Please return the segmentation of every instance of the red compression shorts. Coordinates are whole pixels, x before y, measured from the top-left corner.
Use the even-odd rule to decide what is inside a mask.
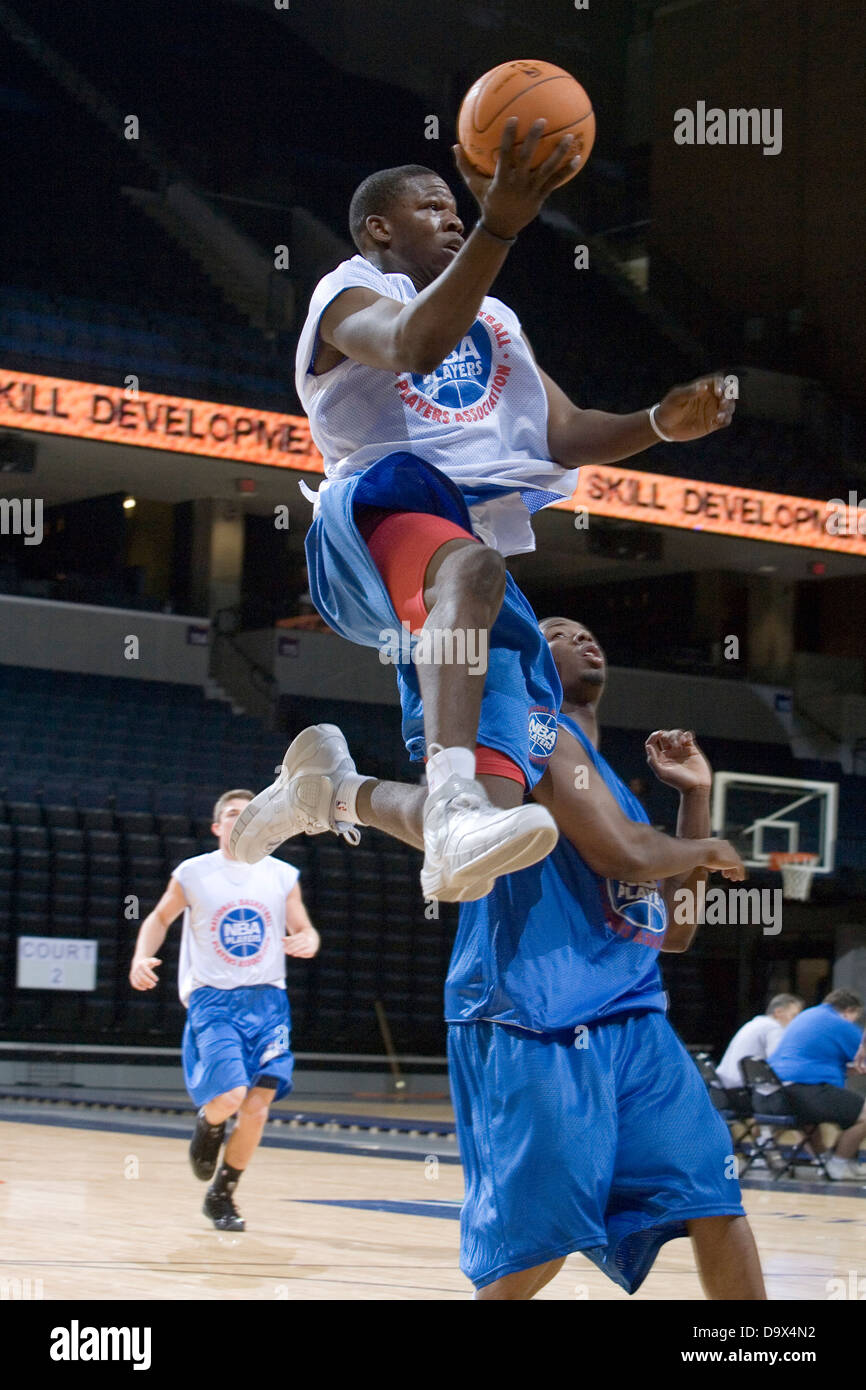
[[[466,529],[438,515],[412,512],[398,512],[369,507],[358,507],[355,516],[356,522],[385,585],[399,619],[407,624],[412,632],[419,631],[429,615],[424,600],[424,580],[431,558],[441,546],[455,539],[476,540]],[[507,777],[525,786],[525,779],[519,766],[503,752],[485,747],[476,747],[476,773]]]

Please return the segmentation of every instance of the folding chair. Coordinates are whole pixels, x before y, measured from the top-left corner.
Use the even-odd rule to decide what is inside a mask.
[[[753,1141],[756,1130],[751,1114],[751,1107],[743,1105],[741,1096],[732,1094],[724,1085],[709,1055],[705,1053],[696,1053],[693,1059],[706,1086],[712,1103],[729,1126],[735,1153],[747,1160],[742,1172],[755,1160],[750,1158],[751,1150],[747,1145]],[[733,1125],[741,1125],[745,1131],[737,1137],[733,1131]]]
[[[753,1154],[743,1173],[762,1155],[776,1180],[788,1174],[795,1177],[798,1164],[818,1168],[824,1178],[828,1179],[825,1154],[805,1149],[819,1129],[819,1124],[805,1124],[797,1118],[784,1084],[764,1058],[743,1058],[739,1063],[744,1082],[752,1098],[753,1120],[756,1125],[771,1132],[767,1136],[757,1135]],[[778,1136],[785,1131],[793,1131],[800,1136],[794,1147],[787,1152],[782,1148]]]

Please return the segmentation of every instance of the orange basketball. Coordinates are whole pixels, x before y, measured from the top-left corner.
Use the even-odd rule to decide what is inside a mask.
[[[478,171],[489,176],[494,173],[504,125],[510,117],[518,117],[516,145],[526,137],[534,121],[543,117],[548,125],[537,147],[532,168],[544,162],[564,135],[572,135],[576,140],[567,158],[583,157],[578,172],[585,166],[595,139],[595,119],[590,100],[583,87],[566,71],[545,61],[517,60],[502,64],[487,72],[474,83],[463,100],[458,117],[458,139],[469,160]]]

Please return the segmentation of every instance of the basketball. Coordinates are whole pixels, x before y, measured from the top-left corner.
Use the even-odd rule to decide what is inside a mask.
[[[565,70],[545,61],[516,60],[494,67],[474,83],[463,100],[458,117],[458,139],[471,163],[480,173],[490,176],[494,173],[505,124],[510,117],[517,117],[516,147],[526,137],[534,121],[544,118],[548,124],[535,153],[531,167],[536,167],[547,159],[563,136],[572,135],[576,141],[567,158],[581,155],[582,162],[575,174],[585,167],[595,139],[595,119],[590,99],[583,87]]]

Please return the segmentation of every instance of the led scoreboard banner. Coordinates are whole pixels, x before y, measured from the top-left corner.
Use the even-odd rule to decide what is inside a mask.
[[[310,471],[322,471],[322,459],[311,438],[308,421],[302,417],[89,383],[0,370],[0,426],[222,459],[247,464],[256,464]]]
[[[64,379],[0,370],[0,428],[12,428],[215,458],[238,463],[322,473],[323,465],[305,417]],[[583,466],[574,496],[553,505],[575,513],[576,525],[585,514],[731,536],[866,556],[866,502],[812,499],[608,466]]]
[[[589,514],[715,534],[866,556],[866,500],[858,507],[852,498],[820,500],[743,488],[720,482],[711,483],[609,466],[588,466],[582,467],[577,488],[571,498],[553,505],[576,513],[583,509]]]

